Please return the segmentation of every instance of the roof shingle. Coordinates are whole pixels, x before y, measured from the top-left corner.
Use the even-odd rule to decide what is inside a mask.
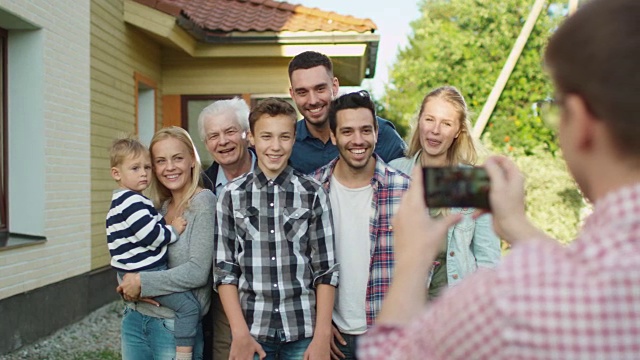
[[[312,32],[316,31],[327,32],[337,31],[366,33],[375,31],[377,28],[374,22],[369,19],[363,19],[320,10],[316,8],[309,8],[305,6],[270,0],[134,0],[140,3],[174,16],[181,14],[190,20],[198,27],[207,32],[280,32],[287,31]]]

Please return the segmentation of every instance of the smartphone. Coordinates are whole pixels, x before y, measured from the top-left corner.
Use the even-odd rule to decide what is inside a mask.
[[[466,167],[456,166],[454,167],[423,167],[423,174],[425,203],[431,208],[444,208],[467,207],[483,209],[490,209],[488,194],[490,187],[490,181],[485,169],[481,167]]]

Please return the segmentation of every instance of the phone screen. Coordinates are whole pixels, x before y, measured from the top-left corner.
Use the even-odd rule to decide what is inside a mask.
[[[484,168],[480,167],[423,167],[423,173],[425,196],[425,201],[428,207],[432,208],[455,207],[469,207],[483,209],[490,209],[488,194],[490,187],[489,178]]]

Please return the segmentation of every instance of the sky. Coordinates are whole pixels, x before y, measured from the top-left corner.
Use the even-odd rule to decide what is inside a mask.
[[[418,0],[331,0],[288,0],[289,3],[303,5],[307,7],[315,7],[325,11],[332,11],[342,15],[349,15],[360,18],[369,18],[377,25],[380,38],[375,77],[371,79],[365,79],[362,84],[362,88],[373,92],[374,96],[380,98],[384,92],[384,86],[388,81],[389,69],[394,62],[399,48],[407,45],[408,37],[411,32],[410,22],[419,17]]]

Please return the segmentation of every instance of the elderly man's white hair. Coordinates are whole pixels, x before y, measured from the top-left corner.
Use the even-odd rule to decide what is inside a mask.
[[[233,113],[238,124],[245,133],[249,130],[249,108],[245,101],[238,97],[226,100],[218,100],[209,105],[201,111],[198,120],[198,127],[201,140],[204,141],[206,136],[204,128],[204,122],[206,118],[222,114]]]

